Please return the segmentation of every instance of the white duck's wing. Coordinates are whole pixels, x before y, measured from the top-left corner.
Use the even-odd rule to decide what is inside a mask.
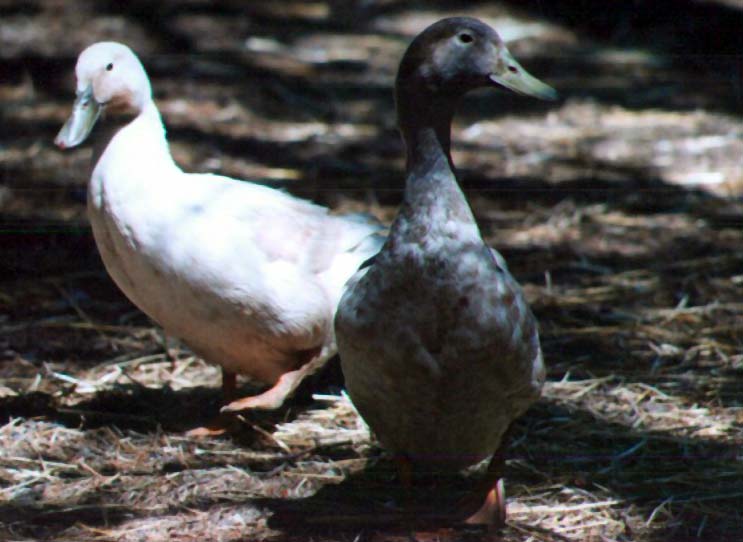
[[[269,265],[290,266],[298,273],[306,276],[303,287],[307,287],[307,281],[317,281],[329,297],[334,312],[344,285],[364,261],[378,252],[384,241],[384,228],[375,218],[364,214],[330,215],[327,208],[294,197],[284,192],[257,185],[242,183],[241,190],[247,185],[251,196],[251,203],[231,208],[236,220],[252,231],[252,243]]]
[[[357,219],[329,215],[326,209],[270,188],[214,175],[182,175],[176,199],[159,214],[147,244],[150,258],[164,268],[170,276],[178,278],[200,294],[202,299],[213,299],[214,303],[244,313],[247,325],[257,327],[269,335],[290,336],[302,347],[309,348],[323,343],[323,337],[331,333],[330,324],[343,284],[361,263],[378,249],[377,234],[379,225]]]
[[[346,255],[354,255],[357,269],[366,257],[365,253],[379,248],[380,244],[372,242],[382,230],[380,223],[365,215],[358,214],[346,215],[329,215],[327,209],[293,197],[283,192],[272,190],[265,194],[268,198],[262,202],[258,213],[251,209],[247,219],[257,226],[255,241],[269,258],[290,262],[310,273],[320,275],[330,270]]]

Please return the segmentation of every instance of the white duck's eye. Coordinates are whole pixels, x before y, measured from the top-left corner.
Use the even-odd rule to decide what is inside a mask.
[[[508,68],[509,71],[513,73],[518,73],[519,71],[517,67],[512,65],[509,65]]]
[[[469,33],[465,32],[458,34],[458,39],[461,43],[468,44],[473,42],[474,41],[474,37]]]
[[[112,71],[113,67],[113,63],[110,63],[105,66],[106,71]]]

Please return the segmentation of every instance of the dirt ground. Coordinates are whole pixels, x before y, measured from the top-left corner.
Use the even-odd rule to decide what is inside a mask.
[[[0,0],[0,480],[0,540],[228,541],[233,540],[376,542],[453,540],[558,541],[740,541],[743,522],[743,38],[743,2],[736,0],[597,2],[406,0],[81,2]],[[460,176],[486,239],[501,250],[528,295],[540,323],[549,379],[542,399],[517,425],[507,467],[509,523],[501,534],[428,524],[423,512],[408,522],[388,521],[401,498],[390,463],[345,399],[336,360],[280,411],[245,416],[242,431],[230,438],[194,439],[182,433],[217,413],[220,372],[162,333],[119,293],[103,269],[86,222],[84,205],[90,148],[61,153],[51,143],[73,102],[73,63],[83,47],[98,40],[122,40],[138,52],[150,74],[176,159],[186,170],[216,172],[277,186],[341,211],[364,210],[390,222],[400,201],[403,174],[402,147],[396,131],[391,88],[397,62],[410,39],[432,21],[454,13],[478,16],[496,26],[524,67],[559,90],[562,99],[552,105],[488,90],[464,100],[452,134]],[[431,500],[451,501],[468,483],[460,479]]]

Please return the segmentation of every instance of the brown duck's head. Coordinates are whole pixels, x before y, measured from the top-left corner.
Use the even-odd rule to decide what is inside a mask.
[[[512,56],[495,30],[478,19],[463,17],[441,19],[427,28],[412,41],[401,62],[396,81],[398,101],[405,95],[409,101],[426,94],[447,97],[458,97],[475,88],[490,86],[501,86],[518,93],[552,101],[558,97],[554,89],[530,75]]]

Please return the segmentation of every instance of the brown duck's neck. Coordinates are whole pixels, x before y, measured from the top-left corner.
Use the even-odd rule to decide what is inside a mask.
[[[409,221],[443,222],[452,220],[468,222],[475,221],[465,197],[457,183],[450,151],[450,130],[456,101],[449,97],[445,99],[437,99],[412,95],[409,99],[398,94],[397,106],[400,129],[407,149],[407,174],[404,203],[401,213]]]
[[[437,164],[441,167],[443,159],[450,170],[454,171],[450,150],[451,143],[450,134],[455,105],[451,99],[439,99],[429,96],[398,96],[397,105],[399,126],[406,146],[407,158],[406,168],[409,174],[415,172],[419,175],[429,171],[431,167]]]

